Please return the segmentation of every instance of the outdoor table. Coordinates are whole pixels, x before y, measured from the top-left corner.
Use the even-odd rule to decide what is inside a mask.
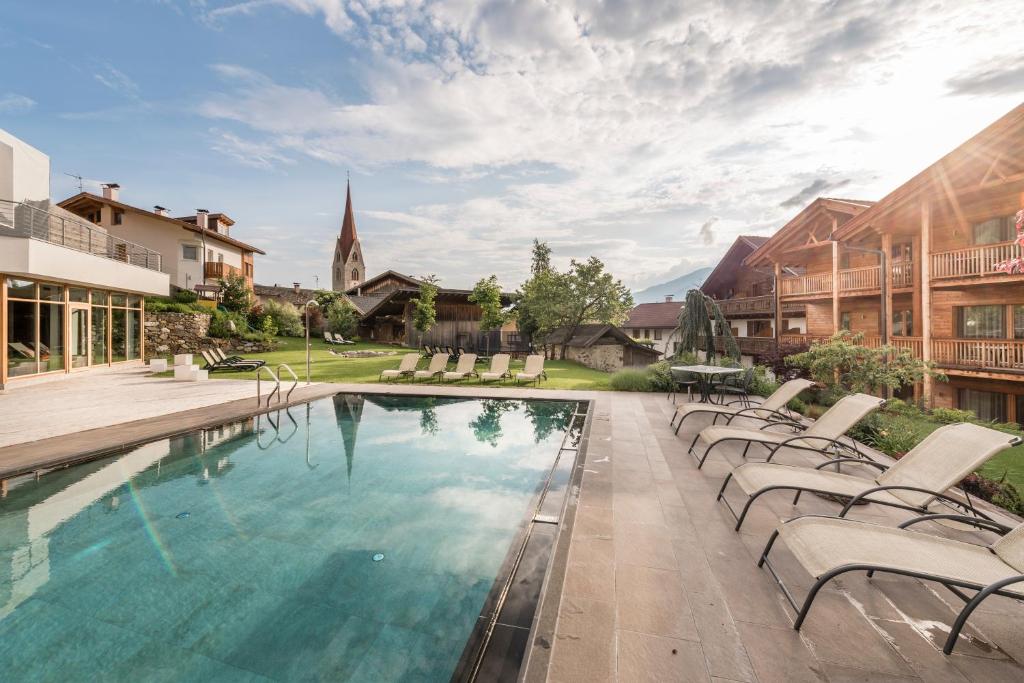
[[[701,396],[700,403],[707,403],[711,402],[711,386],[716,375],[726,375],[739,373],[743,371],[743,368],[739,368],[703,365],[694,365],[690,366],[671,366],[671,370],[691,373],[698,376]]]

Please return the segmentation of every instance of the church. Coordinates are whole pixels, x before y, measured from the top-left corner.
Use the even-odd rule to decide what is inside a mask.
[[[358,238],[352,205],[350,181],[346,189],[346,200],[342,224],[341,233],[337,239],[334,253],[332,271],[332,290],[344,292],[362,283],[365,279],[366,272],[360,243]]]

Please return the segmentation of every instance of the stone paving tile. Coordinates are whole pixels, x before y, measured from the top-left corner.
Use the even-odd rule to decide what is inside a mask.
[[[617,633],[617,680],[623,683],[692,683],[710,680],[700,645],[696,642],[656,636],[619,629]]]
[[[666,527],[662,525],[639,524],[626,522],[614,524],[615,533],[614,540],[616,562],[620,564],[628,564],[660,569],[677,570],[678,566],[672,544],[672,539]]]
[[[564,589],[564,593],[569,596],[601,600],[606,600],[615,593],[614,565],[610,563],[604,564],[590,564],[570,562],[567,567]]]
[[[688,600],[682,587],[681,575],[676,571],[656,569],[631,565],[617,564],[615,572],[615,596],[617,623],[619,628],[656,635],[689,640],[698,640],[698,634],[691,614]]]
[[[743,622],[737,622],[737,627],[759,682],[795,683],[822,682],[827,681],[823,668],[810,652],[797,632],[790,628],[778,628]]]
[[[615,552],[613,539],[598,537],[573,537],[570,547],[570,562],[574,563],[595,565],[600,564],[614,564]]]
[[[577,537],[588,536],[598,536],[606,538],[611,538],[613,532],[612,517],[612,512],[610,508],[598,507],[587,505],[580,505],[577,510],[574,524],[573,535]]]
[[[685,583],[692,613],[698,632],[709,671],[713,675],[736,681],[755,681],[755,675],[737,628],[724,599],[717,591],[701,593],[692,592],[690,584]]]
[[[547,680],[556,682],[599,681],[614,681],[615,671],[615,605],[611,602],[564,596],[562,601]]]

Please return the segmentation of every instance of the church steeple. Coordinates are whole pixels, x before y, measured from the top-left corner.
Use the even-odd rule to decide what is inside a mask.
[[[362,282],[365,278],[366,272],[356,228],[352,203],[350,182],[346,183],[346,199],[340,236],[338,237],[334,256],[332,274],[332,288],[337,291],[345,291]]]

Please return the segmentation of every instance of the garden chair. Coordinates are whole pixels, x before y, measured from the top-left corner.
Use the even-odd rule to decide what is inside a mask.
[[[541,379],[548,379],[544,369],[544,356],[537,354],[527,356],[523,371],[516,374],[515,377],[516,383],[531,381],[538,385]]]
[[[325,330],[323,333],[323,336],[326,343],[333,345],[337,343],[334,339],[331,333]]]
[[[503,381],[507,378],[513,377],[509,371],[510,355],[498,353],[491,358],[491,362],[489,370],[479,374],[479,379],[482,384],[485,381]]]
[[[206,349],[203,349],[199,351],[206,363],[202,369],[212,373],[218,370],[233,370],[237,371],[244,370],[253,370],[260,366],[249,364],[241,365],[219,360],[212,352]]]
[[[227,363],[247,369],[255,369],[266,364],[265,361],[258,359],[246,359],[239,356],[233,356],[229,357],[218,347],[214,347],[211,351],[211,355],[216,359],[223,363]]]
[[[751,506],[760,496],[773,491],[796,491],[794,506],[803,492],[840,497],[848,500],[838,516],[843,517],[858,503],[875,503],[923,514],[936,511],[935,503],[984,518],[984,514],[976,510],[968,499],[964,502],[952,498],[946,493],[966,476],[1000,452],[1021,442],[1021,438],[971,423],[962,423],[938,428],[891,466],[854,458],[836,458],[814,468],[768,463],[745,463],[734,469],[726,478],[718,494],[718,500],[722,501],[737,521],[735,528],[739,530]],[[824,470],[825,466],[853,462],[876,468],[882,473],[872,479]],[[748,497],[738,517],[724,495],[730,481],[734,481]]]
[[[355,342],[350,340],[346,340],[341,334],[335,333],[334,335],[335,343],[340,344],[355,344]]]
[[[389,381],[403,377],[412,377],[420,357],[418,353],[408,353],[403,355],[398,369],[386,369],[381,372],[378,381],[386,379]]]
[[[931,514],[913,518],[895,528],[867,522],[823,516],[802,516],[783,522],[772,534],[758,562],[758,566],[765,566],[780,587],[784,596],[797,613],[793,628],[800,629],[819,590],[832,579],[850,571],[866,571],[869,578],[877,571],[940,583],[967,603],[958,613],[943,647],[945,655],[951,655],[963,626],[972,613],[985,599],[994,594],[1019,600],[1024,598],[1024,523],[1012,528],[989,520],[950,514]],[[777,539],[783,539],[799,564],[816,580],[800,607],[767,558]],[[942,520],[960,522],[999,534],[1001,538],[989,545],[979,545],[908,530],[910,526],[921,522]],[[973,596],[964,593],[962,589],[977,591]]]
[[[428,357],[432,355],[434,353],[429,345],[424,344],[422,347],[423,349],[423,355]]]
[[[677,435],[683,422],[687,417],[701,413],[715,414],[714,425],[720,417],[724,417],[727,424],[736,418],[750,418],[769,422],[792,423],[796,421],[791,413],[783,413],[788,403],[806,389],[813,386],[814,382],[806,379],[794,379],[785,383],[758,405],[741,408],[736,407],[732,404],[721,405],[691,402],[679,405],[670,421],[671,426],[678,416],[679,422],[674,426]]]
[[[688,402],[692,402],[692,392],[694,387],[699,385],[700,378],[692,373],[682,370],[670,369],[671,381],[671,389],[666,398],[672,400],[674,404],[677,391],[685,387],[687,394],[687,398]]]
[[[442,380],[455,381],[468,378],[474,376],[478,376],[474,368],[476,361],[476,355],[464,353],[458,357],[456,367],[454,371],[444,372],[442,376]]]
[[[446,368],[450,358],[449,354],[445,353],[440,353],[432,355],[427,370],[418,370],[413,373],[412,380],[423,379],[440,378]]]
[[[726,404],[729,397],[737,397],[732,403],[738,403],[744,407],[750,407],[750,389],[752,385],[754,377],[754,368],[748,368],[738,375],[730,376],[725,377],[718,386],[716,390],[721,404]]]
[[[693,439],[688,452],[698,460],[698,468],[701,468],[714,447],[726,441],[740,441],[747,442],[742,454],[744,458],[751,444],[758,443],[769,450],[768,461],[783,447],[814,452],[826,456],[844,450],[852,453],[858,457],[863,457],[853,439],[848,439],[848,444],[841,441],[846,432],[864,417],[884,405],[885,399],[863,394],[852,394],[842,398],[811,425],[798,434],[765,431],[771,424],[759,429],[754,429],[724,425],[712,425],[700,431]],[[705,442],[704,454],[698,457],[693,450],[698,440]],[[803,429],[802,425],[788,423],[791,429]]]

